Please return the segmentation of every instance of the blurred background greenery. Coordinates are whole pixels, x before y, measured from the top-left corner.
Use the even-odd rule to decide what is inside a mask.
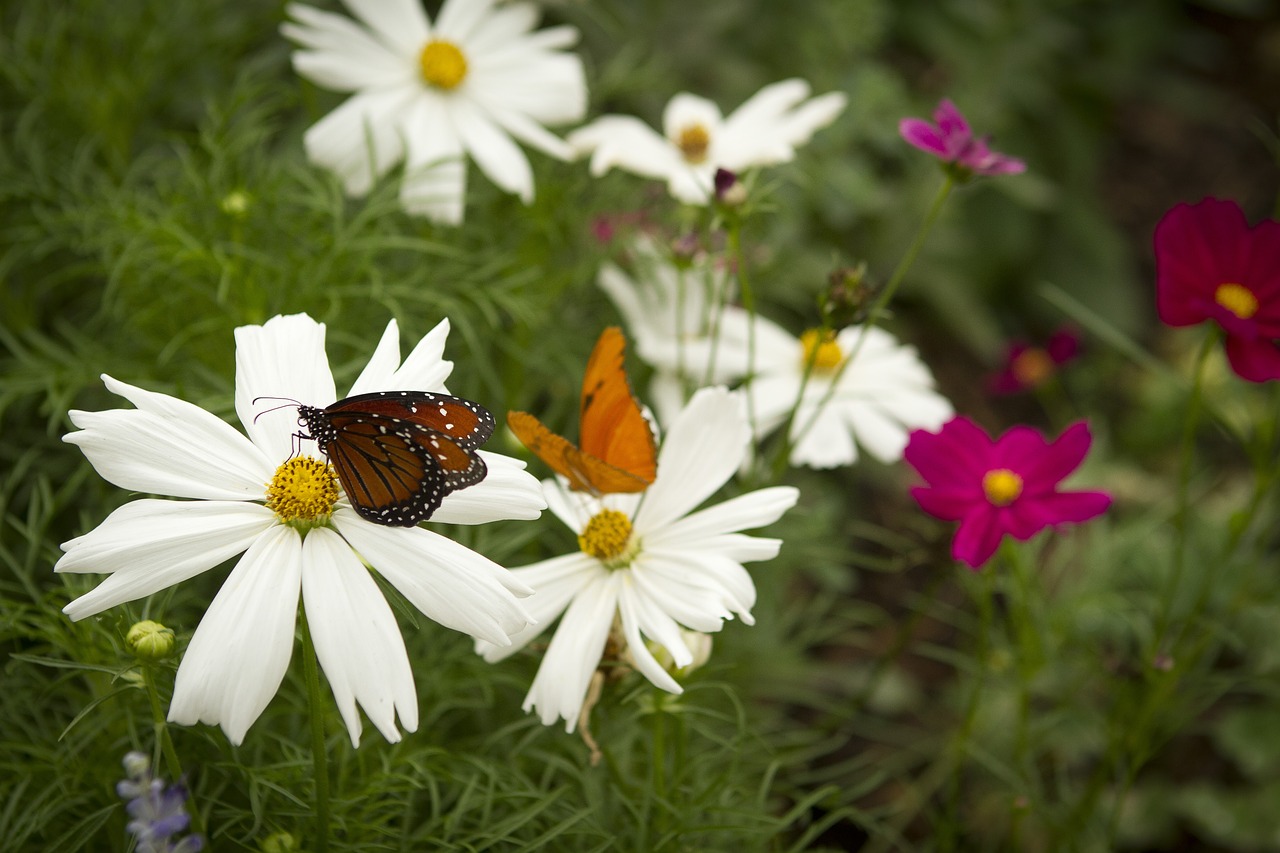
[[[986,660],[968,660],[977,582],[946,560],[946,528],[920,516],[904,497],[905,472],[865,461],[852,471],[788,474],[805,499],[775,531],[788,542],[778,561],[752,569],[762,590],[754,629],[731,624],[680,706],[688,750],[682,802],[644,806],[671,812],[669,849],[1098,849],[1104,838],[1131,850],[1280,849],[1280,738],[1275,729],[1280,613],[1275,532],[1254,534],[1230,561],[1203,560],[1213,601],[1202,629],[1213,638],[1134,752],[1132,792],[1099,775],[1122,747],[1125,716],[1155,695],[1138,656],[1167,565],[1171,483],[1193,334],[1160,330],[1153,316],[1150,232],[1168,206],[1210,195],[1237,199],[1254,219],[1275,209],[1280,105],[1280,12],[1271,0],[847,0],[840,2],[565,0],[545,4],[545,18],[578,26],[594,114],[628,112],[655,123],[673,93],[695,91],[731,110],[766,83],[794,76],[849,95],[849,109],[786,166],[767,173],[769,212],[747,226],[753,276],[767,314],[795,331],[816,323],[815,300],[834,266],[866,260],[873,278],[887,279],[940,182],[934,163],[899,140],[896,122],[950,96],[997,148],[1028,161],[1027,175],[975,183],[955,193],[893,307],[890,328],[919,347],[957,409],[996,429],[1021,420],[1057,431],[1068,417],[1090,416],[1099,442],[1087,478],[1117,492],[1112,520],[1033,554],[1044,585],[1040,626],[1045,660],[1035,677],[1035,786],[1002,759],[1017,637],[998,638]],[[498,411],[527,407],[564,426],[571,421],[582,362],[600,327],[618,320],[593,280],[610,248],[592,236],[597,217],[633,212],[675,222],[665,194],[622,173],[591,180],[584,166],[534,158],[538,197],[528,209],[472,172],[465,226],[441,229],[400,213],[394,175],[363,200],[346,200],[336,179],[305,163],[300,133],[341,100],[291,73],[278,3],[126,1],[4,4],[0,12],[0,648],[7,652],[0,698],[0,835],[11,850],[124,849],[123,818],[112,788],[125,750],[149,742],[147,708],[130,685],[120,640],[138,606],[73,626],[57,611],[89,582],[52,575],[58,542],[87,531],[128,497],[101,481],[62,436],[68,408],[114,408],[99,373],[189,399],[232,420],[233,327],[303,310],[326,323],[339,382],[352,378],[391,315],[410,342],[448,316],[454,388]],[[372,826],[385,849],[418,849],[429,840],[462,849],[640,849],[626,827],[640,822],[648,689],[629,683],[600,709],[596,737],[616,745],[609,769],[588,767],[582,744],[519,713],[535,660],[484,666],[465,640],[401,610],[424,708],[422,730],[395,748],[374,739],[334,760],[347,787],[337,794],[353,850]],[[179,747],[199,768],[193,789],[222,821],[216,849],[257,849],[269,830],[296,828],[307,812],[302,690],[285,688],[239,750],[202,728],[178,732]],[[1082,330],[1086,350],[1056,402],[986,396],[985,383],[1011,337],[1041,338],[1067,320]],[[1249,488],[1249,462],[1219,429],[1203,429],[1194,543],[1217,555]],[[939,806],[961,701],[973,677],[990,679],[956,812]],[[512,566],[564,547],[537,524],[463,531],[465,542]],[[1216,368],[1208,393],[1225,418],[1245,430],[1275,414],[1266,389],[1242,388]],[[214,571],[151,607],[187,638],[222,575]],[[1133,364],[1115,341],[1147,347],[1170,365],[1171,375]]]

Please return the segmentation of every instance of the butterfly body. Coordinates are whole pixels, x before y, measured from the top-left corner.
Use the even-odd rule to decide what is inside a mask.
[[[525,412],[508,412],[508,425],[520,440],[555,471],[566,478],[571,489],[599,494],[644,491],[656,477],[656,446],[651,428],[631,390],[624,368],[625,339],[618,327],[609,327],[601,334],[589,359],[584,377],[580,402],[579,445],[553,432],[534,416]]]
[[[308,431],[301,437],[315,440],[322,453],[329,459],[353,508],[365,519],[390,526],[412,526],[431,517],[448,493],[476,484],[484,478],[488,469],[475,450],[491,437],[495,424],[492,414],[474,402],[449,395],[428,392],[394,391],[351,396],[324,408],[298,405],[298,423]]]

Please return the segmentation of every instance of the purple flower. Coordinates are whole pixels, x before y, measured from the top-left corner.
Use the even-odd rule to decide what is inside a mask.
[[[957,417],[943,425],[937,434],[918,429],[912,432],[903,458],[919,472],[928,485],[911,488],[912,495],[926,512],[939,518],[961,522],[951,547],[954,558],[976,569],[990,559],[1006,534],[1024,542],[1046,527],[1086,521],[1104,512],[1112,503],[1109,493],[1093,491],[1059,491],[1058,484],[1081,464],[1092,442],[1088,427],[1083,420],[1068,427],[1057,440],[1048,443],[1038,431],[1025,426],[1015,426],[994,440],[968,418]]]
[[[963,176],[976,174],[984,176],[1021,173],[1027,168],[1022,160],[991,150],[988,146],[988,137],[975,137],[965,118],[950,100],[943,98],[934,114],[935,125],[918,118],[902,118],[899,127],[900,135],[910,144],[938,157],[946,163],[958,168]]]
[[[1060,367],[1078,356],[1080,347],[1080,338],[1072,329],[1064,327],[1054,332],[1043,346],[1031,345],[1024,341],[1013,341],[1008,346],[1004,367],[989,379],[989,390],[994,394],[1011,394],[1026,391],[1038,387],[1055,375]]]
[[[203,848],[203,838],[196,834],[183,839],[172,838],[188,828],[191,817],[184,811],[187,792],[182,784],[166,786],[162,779],[152,777],[148,758],[140,752],[129,752],[123,761],[128,779],[117,783],[117,794],[127,800],[126,809],[131,819],[126,827],[137,840],[136,853],[196,853]]]

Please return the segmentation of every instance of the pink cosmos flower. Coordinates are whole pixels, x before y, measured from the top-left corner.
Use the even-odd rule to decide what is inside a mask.
[[[965,118],[949,99],[943,99],[933,114],[936,125],[915,117],[900,120],[899,131],[904,140],[915,147],[932,154],[962,170],[962,174],[994,175],[1022,173],[1026,168],[1025,161],[991,150],[988,145],[988,137],[975,137]]]
[[[1212,319],[1226,332],[1225,351],[1232,369],[1241,377],[1254,383],[1280,378],[1280,264],[1280,222],[1266,219],[1251,229],[1238,203],[1208,198],[1195,205],[1180,204],[1168,211],[1157,226],[1154,239],[1157,272],[1156,297],[1159,319],[1171,326],[1191,325]]]
[[[1043,346],[1035,346],[1023,341],[1012,341],[1008,348],[1004,365],[1000,371],[992,376],[989,382],[989,391],[994,394],[1011,394],[1031,390],[1041,385],[1056,373],[1060,366],[1076,358],[1079,353],[1080,339],[1073,329],[1063,327],[1054,332]]]
[[[1024,542],[1046,527],[1086,521],[1104,512],[1112,503],[1109,493],[1093,491],[1059,491],[1058,484],[1081,464],[1092,441],[1087,424],[1082,421],[1069,426],[1056,441],[1049,442],[1035,429],[1016,425],[994,441],[970,419],[956,416],[935,433],[923,430],[912,431],[904,456],[928,484],[911,488],[911,493],[925,511],[941,519],[961,522],[952,544],[953,557],[977,570],[993,555],[1006,533]]]

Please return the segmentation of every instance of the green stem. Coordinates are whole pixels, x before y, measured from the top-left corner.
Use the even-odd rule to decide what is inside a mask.
[[[154,731],[164,757],[169,777],[172,781],[177,782],[183,778],[184,772],[168,727],[155,680],[155,669],[145,662],[141,668],[142,674],[152,713]],[[207,837],[202,817],[198,809],[194,807],[194,803],[189,803],[192,830],[198,834]]]
[[[955,849],[957,824],[962,790],[962,778],[968,744],[976,719],[980,696],[983,690],[989,654],[989,636],[992,619],[992,600],[994,589],[994,571],[989,567],[981,571],[983,581],[978,601],[980,618],[974,659],[976,666],[973,685],[967,700],[963,718],[951,750],[954,767],[951,774],[945,823],[941,829],[938,850],[945,851]]]
[[[747,264],[742,250],[741,233],[741,219],[735,215],[728,219],[727,237],[734,263],[736,276],[740,287],[743,306],[748,314],[748,348],[747,359],[748,373],[745,385],[748,419],[752,434],[752,446],[755,451],[758,430],[753,391],[755,371],[756,331],[756,311],[754,295],[747,272]]]
[[[785,467],[791,451],[813,426],[821,412],[834,395],[844,373],[856,359],[867,337],[867,332],[876,326],[893,296],[920,252],[930,231],[955,184],[954,176],[948,173],[910,245],[894,270],[888,282],[872,304],[862,327],[862,331],[850,352],[843,360],[833,375],[829,386],[808,419],[795,434],[795,439],[791,438],[791,427],[799,412],[802,398],[798,395],[784,429],[780,456],[775,469],[778,473]]]
[[[317,658],[304,608],[299,614],[302,634],[305,678],[307,685],[313,758],[313,774],[315,786],[315,842],[313,846],[315,853],[327,853],[329,829],[329,785],[323,705]]]
[[[1174,566],[1165,590],[1155,633],[1152,658],[1166,651],[1163,647],[1172,618],[1174,603],[1185,571],[1187,538],[1189,521],[1189,495],[1196,427],[1198,423],[1203,384],[1204,370],[1208,357],[1218,340],[1215,325],[1205,336],[1195,362],[1193,379],[1184,420],[1180,449],[1180,468],[1176,496]]]

